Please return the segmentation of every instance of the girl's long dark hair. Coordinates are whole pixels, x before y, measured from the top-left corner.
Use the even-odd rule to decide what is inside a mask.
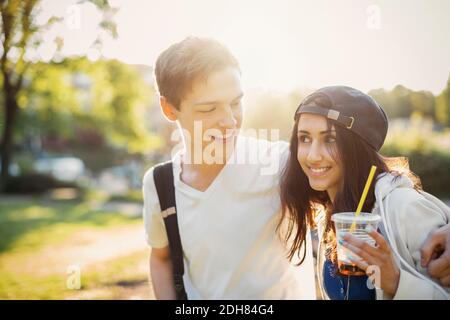
[[[281,195],[282,215],[277,228],[279,231],[282,224],[287,220],[287,229],[283,235],[285,242],[291,244],[287,255],[291,261],[296,253],[300,259],[299,265],[303,263],[306,255],[306,234],[309,226],[314,228],[317,209],[325,210],[325,228],[323,238],[326,245],[326,257],[335,262],[336,258],[336,245],[334,225],[331,220],[332,214],[338,212],[351,212],[355,211],[363,190],[372,165],[377,167],[375,177],[381,173],[388,172],[393,172],[397,169],[405,170],[415,183],[416,187],[420,188],[420,182],[407,168],[407,160],[403,158],[386,158],[382,156],[362,139],[354,133],[327,119],[329,129],[334,125],[336,132],[336,138],[337,152],[329,151],[341,167],[342,177],[333,204],[326,191],[315,191],[310,186],[308,178],[301,168],[297,158],[298,145],[297,128],[300,117],[296,117],[290,142],[290,155],[281,178]],[[371,212],[375,202],[374,190],[375,182],[370,187],[362,212]],[[314,99],[315,104],[327,108],[331,107],[330,101],[325,97],[319,97]]]

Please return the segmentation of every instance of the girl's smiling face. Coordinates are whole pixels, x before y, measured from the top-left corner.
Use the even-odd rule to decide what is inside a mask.
[[[341,166],[335,155],[337,155],[336,132],[334,125],[330,127],[325,117],[318,115],[305,113],[301,115],[298,124],[297,134],[298,142],[297,159],[302,169],[308,178],[311,188],[317,191],[327,191],[330,198],[333,201],[339,186],[340,181],[342,177],[342,171]]]

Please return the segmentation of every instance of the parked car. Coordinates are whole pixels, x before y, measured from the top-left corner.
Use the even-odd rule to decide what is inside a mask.
[[[8,169],[9,173],[9,176],[14,177],[20,176],[21,172],[21,170],[18,164],[14,162],[10,164]],[[1,159],[0,157],[0,161],[1,163]]]
[[[81,159],[74,157],[46,157],[37,159],[34,163],[34,170],[38,173],[51,175],[53,177],[58,180],[68,182],[75,182],[81,178],[82,178],[85,173],[85,167],[84,163]]]

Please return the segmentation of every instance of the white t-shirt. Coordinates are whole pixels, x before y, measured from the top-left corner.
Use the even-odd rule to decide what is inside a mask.
[[[233,155],[206,191],[202,192],[191,187],[180,180],[181,167],[179,153],[173,158],[173,166],[178,222],[183,249],[185,270],[184,281],[189,299],[315,299],[314,274],[310,239],[308,237],[307,254],[304,263],[299,267],[294,266],[296,258],[290,263],[286,257],[287,249],[276,230],[280,215],[279,183],[281,171],[288,156],[289,151],[287,142],[272,142],[239,136]],[[153,178],[153,167],[146,172],[143,180],[144,208],[143,212],[147,242],[151,247],[160,248],[167,246],[168,241]]]

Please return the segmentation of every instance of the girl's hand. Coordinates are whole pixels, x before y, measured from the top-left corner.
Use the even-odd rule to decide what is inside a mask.
[[[389,245],[382,235],[373,230],[367,233],[376,241],[377,246],[375,247],[364,241],[348,233],[343,237],[344,242],[341,244],[362,258],[362,260],[358,259],[350,260],[358,267],[367,272],[368,266],[378,266],[381,274],[379,276],[380,282],[380,286],[387,295],[394,297],[397,290],[400,276],[400,271],[394,259],[393,254]]]

